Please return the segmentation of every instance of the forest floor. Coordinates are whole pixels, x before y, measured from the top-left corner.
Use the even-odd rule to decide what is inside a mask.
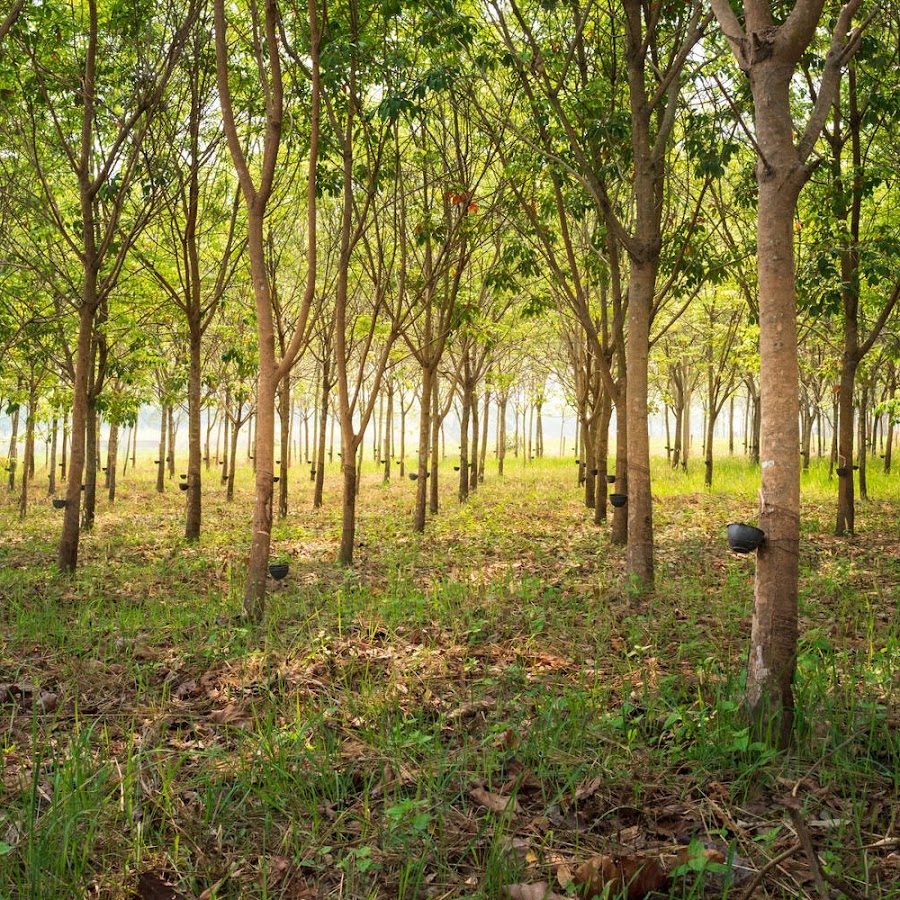
[[[325,509],[313,512],[307,472],[295,469],[290,516],[275,527],[272,556],[291,560],[289,576],[271,586],[264,625],[254,628],[241,619],[241,572],[249,544],[250,474],[244,470],[231,505],[218,484],[207,489],[201,543],[187,546],[182,537],[184,501],[174,480],[157,496],[149,464],[124,476],[114,508],[101,500],[95,530],[83,537],[79,572],[66,578],[54,569],[61,515],[39,497],[23,523],[5,487],[0,498],[0,898],[525,898],[604,896],[732,897],[900,897],[900,476],[870,473],[871,501],[859,503],[855,538],[832,537],[836,485],[821,462],[803,477],[799,659],[795,742],[784,753],[751,736],[740,715],[741,684],[752,606],[754,558],[728,552],[724,524],[755,516],[758,474],[740,459],[719,462],[713,491],[703,489],[699,460],[688,474],[670,472],[659,459],[654,472],[657,590],[643,597],[623,583],[624,553],[583,506],[572,459],[528,463],[512,459],[502,480],[489,468],[486,483],[462,506],[445,477],[442,511],[419,536],[411,531],[413,485],[397,478],[383,486],[371,463],[362,487],[355,564],[336,565],[340,521],[338,467],[330,465]]]

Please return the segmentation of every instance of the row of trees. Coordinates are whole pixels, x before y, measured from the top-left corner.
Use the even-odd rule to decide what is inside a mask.
[[[201,533],[202,396],[223,389],[233,435],[254,406],[256,487],[245,609],[253,619],[262,616],[274,501],[275,457],[281,456],[279,504],[286,504],[287,427],[276,455],[276,420],[288,421],[294,365],[313,367],[321,408],[336,397],[344,486],[343,562],[352,558],[358,452],[373,414],[401,362],[416,370],[419,432],[415,529],[424,529],[428,503],[435,507],[439,423],[459,396],[467,434],[479,437],[479,393],[515,383],[521,363],[507,351],[529,327],[543,336],[545,364],[568,384],[579,413],[586,457],[604,468],[612,410],[616,412],[616,488],[629,502],[613,522],[613,538],[627,544],[627,570],[637,587],[653,589],[654,567],[648,424],[652,391],[651,351],[659,352],[660,387],[675,411],[675,462],[700,378],[711,424],[742,383],[751,394],[762,476],[760,524],[769,539],[759,553],[748,696],[760,722],[774,715],[789,731],[796,625],[800,465],[818,410],[835,399],[840,469],[854,458],[854,404],[893,403],[893,314],[899,294],[893,214],[896,107],[888,101],[884,73],[896,69],[896,22],[881,13],[877,29],[852,24],[862,0],[826,10],[824,0],[800,0],[788,9],[752,0],[742,6],[626,0],[464,2],[385,0],[250,0],[227,8],[222,0],[168,0],[151,8],[137,0],[84,0],[67,6],[16,3],[0,27],[0,181],[4,243],[0,344],[6,359],[17,355],[16,390],[26,385],[30,426],[42,392],[71,390],[71,438],[59,566],[75,569],[80,531],[95,503],[98,413],[125,423],[134,413],[134,384],[151,373],[167,409],[187,390],[189,414],[188,539]],[[853,470],[840,478],[837,532],[853,531]],[[874,350],[882,361],[856,386]]]

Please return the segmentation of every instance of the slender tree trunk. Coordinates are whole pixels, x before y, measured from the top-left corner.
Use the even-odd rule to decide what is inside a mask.
[[[168,405],[168,452],[166,460],[169,480],[173,478],[175,473],[176,433],[174,421],[174,404]]]
[[[92,385],[88,392],[86,408],[85,433],[84,501],[81,526],[82,530],[89,531],[93,529],[95,518],[98,460],[97,433],[97,416],[96,399]]]
[[[714,404],[711,401],[707,421],[707,425],[705,431],[705,441],[704,456],[705,465],[704,482],[707,487],[712,487],[713,465],[713,434],[715,425],[717,418],[717,411]]]
[[[201,361],[202,339],[199,321],[190,321],[189,326],[190,335],[189,348],[188,414],[188,445],[187,492],[185,515],[185,539],[189,542],[198,541],[201,533],[202,519],[202,477],[201,440],[202,418],[202,365]],[[210,426],[208,415],[206,434],[206,454],[208,468]]]
[[[70,431],[68,411],[63,414],[62,433],[61,459],[60,466],[60,477],[62,481],[67,479],[68,464],[67,455],[69,444]]]
[[[686,383],[684,394],[684,402],[682,416],[681,464],[682,471],[687,472],[691,446],[691,415],[692,393],[690,388]]]
[[[37,399],[36,392],[32,392],[29,398],[28,409],[26,417],[25,456],[23,463],[23,476],[21,482],[21,491],[19,501],[19,518],[24,520],[27,514],[28,502],[28,486],[29,480],[27,476],[33,459],[34,451],[35,410]]]
[[[626,413],[624,417],[627,436],[627,463],[626,467],[628,524],[627,531],[627,574],[646,590],[651,590],[654,584],[653,528],[649,452],[648,364],[651,304],[654,298],[658,257],[650,253],[651,258],[645,261],[632,258],[629,285],[628,325],[626,359],[627,368]],[[617,479],[621,476],[617,466]]]
[[[165,483],[166,449],[167,439],[167,406],[163,403],[161,409],[160,439],[159,442],[159,457],[157,463],[157,474],[156,491],[160,493],[164,493]]]
[[[88,270],[85,280],[85,301],[79,311],[79,328],[73,388],[71,431],[71,444],[67,470],[66,504],[58,555],[58,567],[65,572],[74,572],[77,565],[80,529],[81,481],[84,469],[86,408],[94,316],[96,304],[90,301],[96,296],[96,274]],[[65,440],[63,468],[66,472]]]
[[[583,448],[581,458],[583,474],[584,493],[583,502],[588,509],[594,509],[596,502],[596,477],[594,472],[597,467],[596,454],[596,436],[598,424],[598,419],[596,411],[592,411],[590,422],[585,424],[582,431],[583,435]]]
[[[386,413],[385,422],[382,433],[383,439],[383,482],[388,483],[391,478],[391,470],[393,447],[394,389],[392,382],[387,384],[386,389],[387,396],[386,405]]]
[[[288,373],[281,379],[278,390],[278,412],[280,424],[280,459],[275,461],[275,465],[279,465],[278,516],[280,520],[288,516],[288,482],[289,468],[288,464],[289,456],[291,400],[290,373]]]
[[[544,454],[542,411],[543,401],[538,400],[535,405],[535,426],[536,430],[535,443],[536,456],[541,459]]]
[[[628,416],[622,413],[622,408],[627,408],[628,385],[626,377],[620,377],[617,385],[618,391],[616,418],[617,427],[616,448],[616,476],[615,489],[617,493],[630,497],[629,490],[629,456],[628,452],[629,436],[628,426],[629,422]],[[622,546],[631,541],[628,510],[629,500],[625,507],[613,508],[613,517],[610,540],[615,545]]]
[[[206,426],[205,431],[203,455],[202,461],[207,474],[211,471],[212,458],[211,457],[211,435],[213,426],[215,422],[213,415],[213,409],[210,405],[207,409]]]
[[[473,383],[471,397],[471,416],[470,420],[471,426],[471,443],[469,488],[470,492],[475,492],[478,486],[480,469],[479,466],[479,431],[480,431],[478,398],[475,393],[475,386]]]
[[[236,463],[240,425],[240,419],[236,418],[231,424],[231,442],[227,462],[227,480],[226,501],[232,501],[234,497],[234,490],[236,474]],[[238,410],[238,416],[240,416],[240,407]]]
[[[324,365],[321,386],[321,410],[319,418],[318,451],[313,462],[315,481],[313,504],[314,508],[318,509],[322,506],[323,502],[326,437],[326,433],[328,422],[327,410],[328,410],[332,385],[327,373],[328,365],[327,359]]]
[[[427,470],[429,443],[431,431],[431,414],[432,396],[434,388],[434,372],[429,366],[422,366],[419,431],[416,496],[413,527],[415,532],[424,532],[426,517],[427,487],[425,474]]]
[[[51,426],[51,443],[48,479],[48,495],[53,496],[56,492],[56,477],[58,436],[59,422],[58,417],[54,415]],[[887,446],[890,447],[890,439]]]
[[[504,474],[504,464],[506,453],[507,434],[506,431],[506,419],[508,399],[508,395],[505,391],[499,399],[498,410],[498,422],[497,426],[498,436],[498,474],[501,478]]]
[[[868,500],[866,468],[868,454],[867,449],[867,438],[866,415],[868,404],[869,387],[867,383],[863,383],[860,387],[859,422],[859,445],[858,456],[860,500]]]
[[[396,461],[400,464],[399,475],[401,481],[405,476],[406,431],[406,425],[407,407],[405,401],[405,395],[401,394],[400,403],[401,418],[400,431],[400,438],[399,459]]]
[[[15,488],[17,465],[18,460],[17,455],[18,433],[20,418],[20,405],[16,405],[11,416],[11,432],[8,455],[7,454],[8,466],[8,491],[13,492]]]
[[[118,457],[119,439],[119,427],[118,423],[112,423],[110,430],[107,453],[107,480],[108,500],[110,504],[114,504],[116,495],[116,478]]]
[[[486,457],[489,433],[489,416],[491,397],[491,391],[489,387],[486,387],[484,395],[482,423],[481,424],[482,431],[480,451],[479,455],[478,478],[479,482],[483,484],[486,462]]]
[[[886,426],[886,435],[884,451],[884,455],[883,470],[885,474],[889,474],[891,470],[891,460],[895,427],[889,415]]]
[[[342,565],[350,565],[353,560],[353,550],[355,538],[357,486],[356,452],[352,439],[348,438],[341,441],[342,455],[343,492],[342,499],[342,525],[339,561]],[[341,427],[342,436],[346,435],[345,424],[342,420]],[[348,426],[352,432],[352,422]],[[363,442],[360,441],[360,450]]]
[[[470,413],[472,401],[472,397],[469,384],[466,380],[463,386],[461,402],[460,427],[460,463],[458,497],[460,502],[467,501],[469,493],[469,477],[471,469],[469,462],[469,435]]]
[[[608,485],[607,481],[609,446],[609,429],[612,413],[612,401],[607,390],[602,390],[597,429],[596,464],[598,471],[594,512],[594,523],[600,525],[606,522],[607,516]]]
[[[839,474],[837,516],[835,532],[836,536],[854,533],[855,523],[855,510],[853,465],[854,457],[854,407],[853,398],[858,362],[854,353],[846,351],[843,356],[839,391],[837,397],[837,439],[837,467],[844,471],[844,475]],[[845,336],[845,347],[849,341]]]
[[[431,457],[431,471],[425,473],[429,488],[429,512],[433,517],[439,513],[439,452],[438,441],[442,422],[439,415],[439,377],[435,374],[432,387],[431,418],[431,439],[430,443]]]
[[[729,400],[729,423],[728,427],[729,445],[729,455],[734,456],[734,398],[732,394]]]
[[[222,485],[226,485],[228,481],[229,471],[229,462],[231,441],[230,437],[232,425],[230,415],[230,391],[226,388],[223,422],[223,437],[221,465],[222,469],[220,481]],[[217,445],[217,458],[218,456],[218,443]]]

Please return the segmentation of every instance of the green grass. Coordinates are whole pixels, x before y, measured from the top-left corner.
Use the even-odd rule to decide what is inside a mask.
[[[207,487],[203,539],[191,547],[181,537],[183,498],[172,484],[158,497],[148,466],[123,479],[114,509],[101,502],[94,532],[83,536],[80,571],[66,578],[53,570],[60,516],[41,498],[20,524],[14,496],[0,495],[0,685],[0,712],[4,773],[0,819],[0,898],[132,897],[141,873],[154,873],[194,898],[214,887],[211,897],[495,898],[512,883],[550,881],[596,853],[669,852],[693,840],[691,863],[680,868],[671,897],[739,897],[751,875],[725,876],[698,854],[702,844],[720,849],[739,873],[756,871],[795,842],[780,798],[796,789],[831,886],[874,897],[899,896],[895,817],[900,771],[900,647],[897,477],[870,472],[870,501],[858,504],[856,538],[838,540],[830,534],[836,490],[820,460],[804,476],[796,736],[787,753],[753,740],[740,713],[743,667],[752,607],[754,560],[725,550],[725,523],[754,517],[759,472],[738,457],[716,462],[713,489],[704,488],[702,460],[691,459],[687,474],[654,462],[658,586],[653,596],[634,595],[623,583],[624,555],[583,506],[572,460],[508,461],[506,479],[491,474],[465,506],[456,504],[451,459],[442,469],[442,511],[421,536],[411,532],[413,489],[408,481],[383,485],[369,462],[360,499],[357,558],[350,570],[335,565],[340,525],[338,467],[329,469],[324,510],[311,510],[311,487],[301,468],[291,490],[291,514],[273,529],[273,552],[291,559],[291,576],[271,589],[265,623],[252,627],[240,618],[243,561],[249,546],[250,472],[240,470],[235,502],[228,504],[218,483]],[[764,879],[754,897],[795,897],[807,889],[808,862],[800,849]],[[478,801],[477,789],[519,803],[512,815],[490,810]]]

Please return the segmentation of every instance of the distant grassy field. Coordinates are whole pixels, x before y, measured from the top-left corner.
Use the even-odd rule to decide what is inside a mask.
[[[191,547],[182,538],[184,499],[174,478],[158,496],[150,466],[124,476],[114,508],[101,499],[94,532],[83,536],[80,571],[66,578],[53,568],[61,515],[39,494],[23,523],[13,495],[0,488],[0,698],[3,781],[0,796],[0,898],[518,898],[581,895],[579,866],[596,855],[669,865],[656,897],[789,897],[816,895],[816,881],[834,896],[900,897],[900,796],[900,477],[869,470],[870,501],[859,503],[855,538],[832,537],[836,485],[818,460],[803,477],[801,620],[796,743],[784,754],[751,740],[738,708],[752,602],[754,559],[727,551],[725,524],[755,517],[759,473],[737,456],[717,460],[713,490],[704,490],[702,461],[694,459],[687,474],[654,463],[657,586],[653,597],[635,596],[623,585],[624,554],[584,508],[572,459],[508,460],[505,479],[489,464],[486,481],[464,506],[457,504],[451,457],[442,468],[443,509],[420,536],[411,531],[414,486],[407,480],[384,484],[369,461],[362,486],[355,566],[336,565],[340,522],[338,466],[329,466],[325,509],[313,511],[307,469],[292,470],[290,515],[275,526],[272,554],[290,561],[290,575],[271,587],[266,621],[255,629],[240,619],[243,561],[249,546],[251,473],[241,469],[234,503],[216,482],[205,489],[203,540]],[[595,896],[626,896],[628,888],[609,884]]]

